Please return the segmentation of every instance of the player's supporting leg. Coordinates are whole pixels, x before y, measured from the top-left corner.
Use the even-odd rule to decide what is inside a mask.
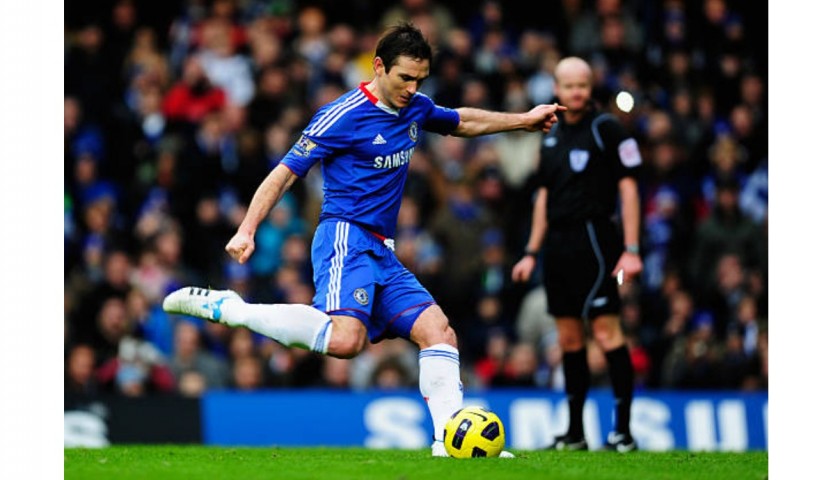
[[[300,347],[320,353],[327,353],[331,340],[342,342],[341,353],[350,353],[344,351],[344,345],[352,342],[343,342],[344,334],[333,335],[333,321],[328,315],[308,305],[296,304],[250,304],[245,302],[234,292],[229,290],[221,291],[192,287],[186,287],[169,294],[164,300],[163,309],[170,313],[190,315],[234,327],[242,326],[273,339],[289,347]]]
[[[460,377],[460,361],[456,334],[450,326],[447,318],[438,305],[431,305],[422,312],[411,329],[410,339],[420,347],[419,360],[419,388],[428,406],[434,426],[433,456],[447,456],[442,443],[444,426],[451,415],[463,406],[463,388]]]
[[[571,317],[557,317],[556,321],[561,349],[563,353],[562,362],[566,385],[566,391],[569,407],[569,427],[566,433],[555,438],[554,448],[560,450],[588,450],[588,445],[585,439],[583,423],[583,411],[590,384],[590,371],[588,363],[584,327],[582,320]]]
[[[636,450],[637,446],[630,432],[630,415],[634,384],[634,373],[629,353],[621,327],[619,315],[603,315],[594,319],[592,325],[594,338],[606,356],[607,363],[615,400],[615,431],[610,433],[605,448],[623,453]]]
[[[441,457],[449,456],[445,449],[443,442],[444,427],[448,419],[463,406],[463,385],[460,378],[460,361],[456,334],[449,324],[447,318],[438,305],[431,305],[420,314],[411,329],[410,339],[420,347],[419,360],[419,385],[421,393],[426,401],[432,418],[434,429],[434,438],[431,455]],[[516,456],[507,451],[500,452],[500,458],[513,458]]]

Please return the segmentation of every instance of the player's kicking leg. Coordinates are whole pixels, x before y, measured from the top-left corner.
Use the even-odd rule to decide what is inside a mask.
[[[244,302],[240,296],[231,290],[220,291],[194,287],[186,287],[168,294],[162,303],[165,312],[193,316],[232,327],[242,326],[273,339],[289,347],[298,347],[324,354],[327,353],[333,332],[333,322],[330,316],[308,305],[296,304],[251,304]],[[364,336],[362,336],[362,347],[364,344]],[[335,352],[341,354],[351,352]],[[355,342],[341,342],[342,344]]]

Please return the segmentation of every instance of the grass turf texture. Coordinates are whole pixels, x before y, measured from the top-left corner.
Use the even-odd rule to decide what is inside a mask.
[[[391,480],[454,479],[486,480],[520,478],[531,480],[546,479],[643,479],[647,480],[666,479],[766,479],[768,475],[768,452],[733,453],[676,451],[672,452],[635,452],[623,455],[612,452],[588,452],[514,451],[518,457],[514,459],[486,458],[466,459],[432,458],[429,450],[373,450],[358,448],[236,448],[197,446],[150,445],[146,446],[119,446],[100,449],[64,449],[64,480],[129,479],[182,479],[211,478],[215,480],[232,479],[387,479]]]

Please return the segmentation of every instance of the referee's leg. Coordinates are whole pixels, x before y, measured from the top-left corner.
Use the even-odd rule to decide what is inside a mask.
[[[583,422],[583,410],[590,385],[591,376],[587,358],[586,339],[583,321],[579,318],[562,316],[556,318],[559,341],[562,353],[562,363],[565,380],[565,389],[569,406],[570,419],[568,431],[556,439],[555,447],[563,449],[586,449],[585,436]]]
[[[604,353],[606,358],[611,382],[616,402],[615,419],[615,433],[622,435],[626,444],[632,444],[632,448],[636,449],[630,433],[630,413],[635,379],[631,360],[622,329],[619,314],[605,314],[595,318],[592,322],[593,338]]]

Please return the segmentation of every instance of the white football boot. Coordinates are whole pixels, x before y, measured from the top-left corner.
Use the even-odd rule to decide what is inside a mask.
[[[449,457],[449,455],[445,448],[443,441],[435,440],[432,445],[432,457]]]
[[[169,313],[188,315],[204,319],[216,323],[228,324],[221,319],[221,305],[226,301],[243,302],[242,298],[235,292],[231,290],[214,290],[195,287],[184,287],[166,296],[163,302],[163,310]]]

